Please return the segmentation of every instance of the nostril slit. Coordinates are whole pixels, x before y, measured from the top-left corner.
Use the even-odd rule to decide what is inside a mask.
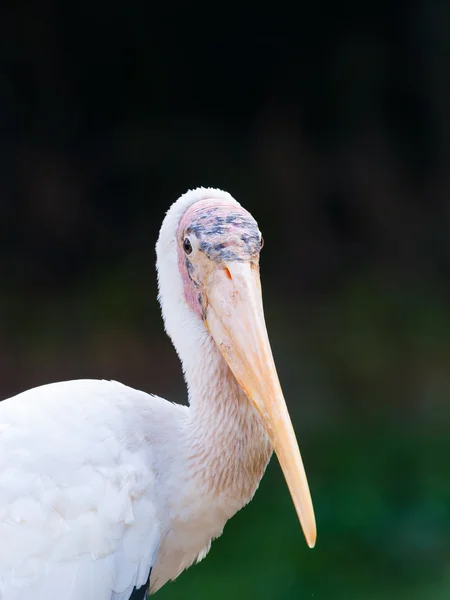
[[[232,276],[228,268],[226,266],[224,269],[226,275],[228,279],[232,280]]]

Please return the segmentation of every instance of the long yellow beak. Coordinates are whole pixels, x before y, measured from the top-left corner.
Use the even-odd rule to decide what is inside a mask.
[[[205,290],[208,301],[206,320],[210,332],[239,384],[261,416],[265,428],[281,466],[309,547],[314,547],[316,540],[316,525],[313,507],[306,475],[295,435],[277,375],[265,324],[258,266],[247,262],[232,261],[212,270]]]

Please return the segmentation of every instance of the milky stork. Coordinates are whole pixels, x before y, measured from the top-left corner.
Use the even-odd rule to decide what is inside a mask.
[[[167,210],[156,247],[159,296],[165,327],[180,358],[188,390],[189,406],[181,406],[113,381],[79,380],[54,383],[28,390],[0,403],[0,600],[138,600],[155,591],[208,553],[212,540],[221,535],[226,521],[252,499],[274,449],[282,468],[309,546],[314,547],[316,536],[315,519],[306,476],[273,361],[264,320],[259,273],[259,256],[263,241],[255,219],[230,195],[220,190],[199,188],[183,195]]]

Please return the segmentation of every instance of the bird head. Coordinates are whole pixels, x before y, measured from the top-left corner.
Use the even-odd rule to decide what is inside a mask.
[[[160,288],[163,279],[161,257],[166,252],[176,264],[181,281],[182,299],[215,342],[238,383],[258,413],[280,463],[308,544],[312,548],[316,539],[316,527],[311,497],[303,464],[276,370],[265,324],[259,270],[259,255],[264,242],[255,218],[230,196],[222,191],[202,188],[185,195],[170,209],[163,225],[157,247]]]

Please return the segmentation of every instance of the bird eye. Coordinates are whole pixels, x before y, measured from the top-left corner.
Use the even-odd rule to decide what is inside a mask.
[[[183,248],[186,254],[189,255],[192,253],[192,245],[188,237],[186,237],[183,242]]]
[[[262,235],[261,234],[260,241],[260,248],[262,249],[264,245],[264,239]]]

